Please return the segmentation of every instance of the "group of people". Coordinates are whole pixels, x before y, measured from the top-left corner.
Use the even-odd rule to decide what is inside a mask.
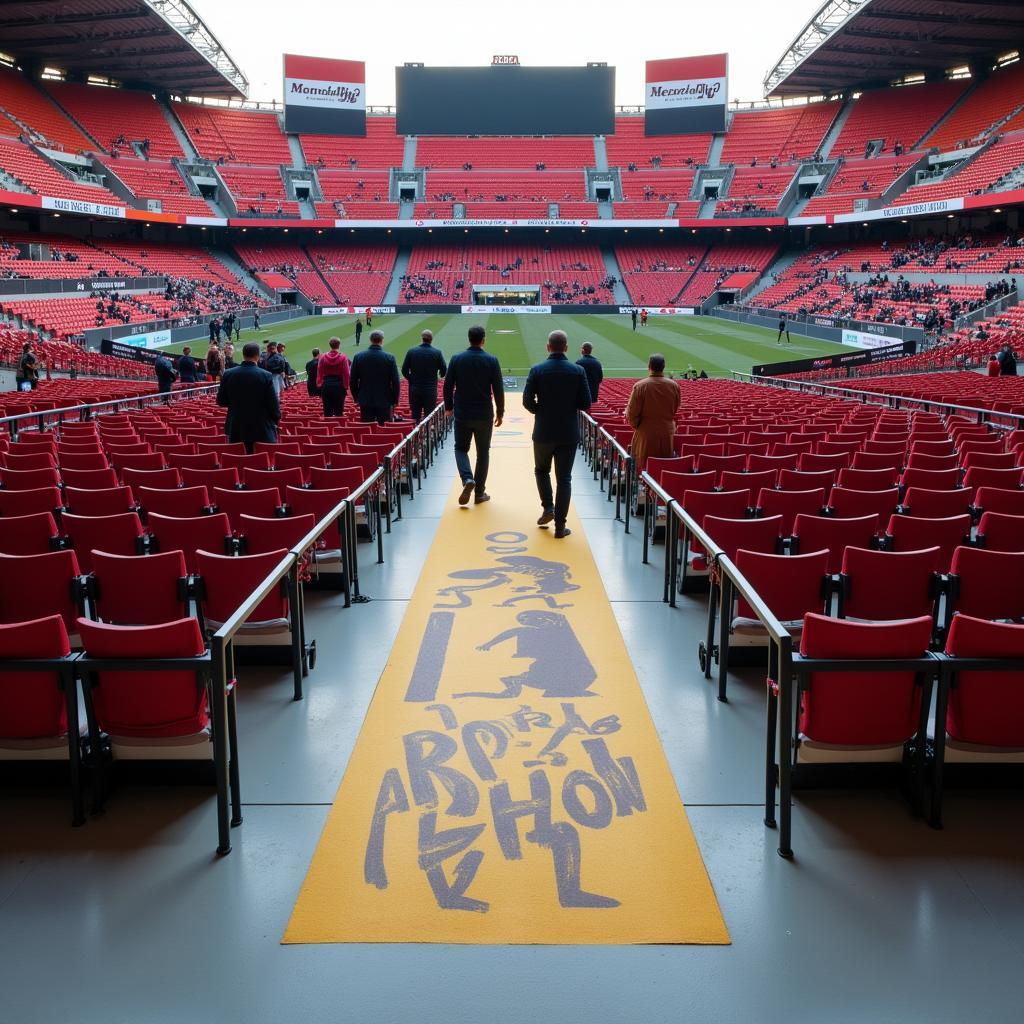
[[[1017,364],[1016,355],[1010,343],[1004,343],[998,354],[993,353],[990,357],[987,367],[987,376],[1017,376]]]

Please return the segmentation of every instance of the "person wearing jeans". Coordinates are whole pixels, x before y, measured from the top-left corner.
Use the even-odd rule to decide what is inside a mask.
[[[571,476],[579,439],[578,412],[591,407],[591,392],[586,373],[582,367],[569,361],[566,356],[568,341],[564,331],[554,331],[549,336],[547,345],[548,359],[531,368],[523,393],[523,406],[535,416],[533,436],[535,476],[542,509],[537,525],[545,527],[554,520],[556,540],[571,534],[566,522],[571,497]],[[555,471],[555,491],[553,496],[551,477],[552,463]]]
[[[489,466],[489,451],[493,429],[501,425],[504,413],[504,394],[500,365],[497,359],[484,351],[485,329],[476,324],[468,330],[469,348],[451,358],[444,380],[445,416],[454,417],[454,443],[456,464],[463,487],[459,497],[459,504],[465,506],[473,495],[476,505],[491,500],[485,488]],[[469,452],[471,443],[476,446],[476,467],[470,465]]]

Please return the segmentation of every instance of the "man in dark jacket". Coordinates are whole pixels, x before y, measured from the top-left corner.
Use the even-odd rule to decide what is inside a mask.
[[[272,375],[275,393],[279,396],[284,387],[285,381],[286,361],[278,352],[276,343],[269,340],[266,344],[266,355],[262,367]]]
[[[592,403],[597,403],[600,385],[603,380],[603,369],[601,363],[592,355],[593,347],[588,341],[581,346],[581,358],[576,361],[576,365],[582,367],[587,378]]]
[[[160,354],[154,364],[154,371],[157,381],[159,394],[164,395],[164,403],[169,401],[168,397],[173,387],[174,381],[178,375],[169,359],[164,354]]]
[[[363,330],[363,323],[361,319],[357,317],[355,324],[355,343],[356,347],[359,347]]]
[[[178,361],[178,372],[182,383],[193,385],[196,383],[197,366],[196,361],[191,355],[191,347],[185,346]]]
[[[578,411],[588,409],[591,404],[590,386],[583,368],[569,362],[566,356],[567,336],[563,331],[554,331],[549,335],[547,347],[549,354],[547,360],[531,368],[523,393],[523,406],[536,417],[533,433],[535,474],[542,510],[538,525],[545,526],[553,520],[555,524],[555,538],[562,539],[572,532],[565,525],[571,497],[571,475],[579,439]],[[555,468],[556,494],[552,495],[551,472],[552,460]]]
[[[217,405],[227,408],[226,432],[230,443],[244,443],[247,452],[252,453],[255,442],[274,443],[277,439],[277,425],[281,416],[280,406],[270,373],[257,366],[260,349],[258,343],[250,342],[243,347],[243,363],[225,373],[218,388]]]
[[[475,504],[491,500],[485,489],[489,465],[489,452],[493,428],[502,426],[504,411],[504,395],[500,364],[494,356],[484,352],[485,332],[483,326],[473,325],[468,332],[469,348],[453,357],[448,366],[444,381],[444,400],[446,416],[454,416],[454,446],[456,463],[463,485],[458,504],[467,505],[471,494],[475,494]],[[471,469],[468,454],[471,441],[476,445],[476,465]]]
[[[445,360],[441,352],[432,346],[433,336],[431,330],[424,330],[421,335],[421,344],[406,353],[401,370],[403,376],[409,383],[409,402],[413,421],[420,422],[437,406],[437,383],[439,377],[443,379],[447,371]]]
[[[227,343],[224,348],[223,352],[224,360],[224,370],[230,369],[235,367],[238,365],[233,358],[234,347],[231,343]]]
[[[391,420],[393,406],[398,404],[400,396],[400,375],[395,357],[383,350],[384,337],[382,331],[373,331],[370,335],[370,345],[368,349],[355,355],[351,365],[349,390],[360,408],[360,418],[362,422],[376,421],[380,426]]]
[[[1000,369],[1000,375],[1017,376],[1017,362],[1011,345],[1007,343],[1003,345],[998,358]]]
[[[319,348],[313,348],[311,352],[311,358],[305,365],[307,390],[310,397],[318,397],[321,391],[317,385],[317,369],[320,352]]]

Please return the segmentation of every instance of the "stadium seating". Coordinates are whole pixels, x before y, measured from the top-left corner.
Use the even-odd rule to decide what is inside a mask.
[[[0,168],[23,185],[26,191],[57,198],[103,204],[123,206],[124,201],[102,186],[80,182],[63,173],[28,145],[12,139],[0,138]]]
[[[0,127],[0,135],[16,137],[24,132],[45,147],[75,153],[88,152],[96,147],[61,111],[36,83],[9,67],[0,66],[0,108],[7,112]],[[6,164],[0,161],[0,165],[6,168]]]
[[[946,151],[980,142],[997,126],[1004,129],[1024,127],[1020,125],[999,124],[1021,106],[1021,96],[1024,91],[1024,65],[1018,62],[1005,68],[994,71],[990,76],[976,83],[972,90],[941,125],[925,138],[924,145]]]
[[[674,168],[699,165],[706,162],[712,139],[711,134],[648,137],[644,134],[644,116],[621,115],[615,118],[615,134],[606,137],[606,148],[609,166],[625,168],[632,162],[641,167],[649,167],[654,159],[658,160],[661,166]]]
[[[184,127],[190,140],[202,157],[216,161],[220,157],[227,161],[253,165],[282,164],[291,166],[291,156],[286,137],[282,131],[276,114],[175,101],[171,108]]]
[[[187,185],[171,162],[156,160],[143,161],[123,158],[108,163],[106,168],[140,199],[158,199],[161,204],[161,212],[209,217],[213,211],[202,197],[190,194]]]
[[[813,196],[803,210],[800,216],[814,216],[829,213],[848,213],[853,211],[855,199],[876,199],[884,193],[919,157],[912,154],[904,154],[898,157],[884,152],[880,157],[869,159],[854,157],[846,159],[834,176],[829,180],[824,194]]]
[[[300,135],[300,141],[307,163],[317,168],[324,167],[329,170],[338,169],[383,169],[401,166],[404,152],[404,137],[396,134],[394,117],[375,117],[367,117],[366,137],[346,137],[326,135]]]

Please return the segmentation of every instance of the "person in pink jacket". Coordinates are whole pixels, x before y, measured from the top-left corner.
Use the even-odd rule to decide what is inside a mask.
[[[339,338],[333,336],[329,341],[329,351],[320,356],[317,365],[316,382],[321,394],[324,417],[339,417],[343,415],[346,396],[348,391],[350,378],[350,365],[348,357],[340,351],[341,342]]]

